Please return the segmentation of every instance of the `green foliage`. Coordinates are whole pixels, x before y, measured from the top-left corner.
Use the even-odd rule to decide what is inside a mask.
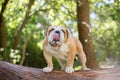
[[[37,44],[36,39],[31,39],[33,40],[30,40],[27,46],[26,51],[26,58],[24,64],[24,65],[33,67],[37,67],[41,68],[45,66],[46,64],[42,62],[45,62],[44,58],[42,53],[44,52],[38,47],[40,46],[36,46]]]
[[[28,66],[37,67],[41,67],[39,68],[46,66],[43,56],[42,45],[42,40],[43,42],[45,28],[51,25],[57,25],[69,27],[74,36],[77,32],[76,9],[76,0],[61,0],[57,1],[53,0],[36,0],[33,6],[32,7],[30,15],[28,22],[25,26],[25,27],[22,31],[22,35],[19,46],[17,52],[12,51],[12,46],[13,40],[18,30],[18,28],[22,23],[25,17],[25,14],[27,9],[27,5],[29,1],[30,0],[10,0],[8,4],[4,14],[5,22],[6,27],[8,32],[7,43],[7,55],[11,56],[10,57],[10,61],[12,61],[15,63],[19,64],[19,63],[21,59],[22,49],[24,44],[27,37],[33,33],[32,36],[27,45],[26,52],[26,56],[25,60],[24,65]],[[118,1],[110,0],[114,2],[110,2],[109,0],[88,0],[90,1],[91,19],[92,33],[91,33],[95,47],[95,51],[97,56],[98,61],[102,61],[106,59],[106,57],[114,57],[116,60],[120,54],[120,47],[119,49],[120,43],[120,36],[119,38],[120,32],[120,6],[120,2]],[[59,68],[61,68],[60,67],[57,62],[56,59],[53,59],[54,62],[56,67]],[[0,0],[0,11],[4,1],[5,0]],[[35,26],[39,23],[41,27],[40,29]],[[75,61],[75,67],[79,64],[78,61]],[[2,60],[3,56],[1,54],[0,56],[0,60]],[[0,50],[2,53],[1,49]]]
[[[106,58],[111,58],[115,60],[118,59],[119,54],[120,55],[119,51],[120,53],[120,49],[118,48],[120,43],[120,39],[118,35],[120,35],[120,30],[119,26],[120,26],[119,20],[120,22],[119,16],[120,18],[119,12],[120,14],[119,10],[120,12],[120,3],[116,1],[115,2],[111,2],[111,3],[108,1],[109,2],[105,1],[101,1],[99,2],[95,1],[94,3],[94,7],[92,4],[91,7],[93,8],[92,13],[94,13],[96,17],[91,18],[92,26],[93,33],[92,34],[94,41],[95,46],[95,50],[97,54],[98,58],[101,62],[101,60],[106,60]]]
[[[76,4],[74,0],[70,1],[69,0],[67,1],[61,0],[57,1],[49,0],[48,1],[40,0],[35,1],[34,5],[32,7],[30,15],[28,22],[25,26],[25,27],[22,31],[22,36],[20,40],[20,45],[19,43],[17,51],[12,49],[13,40],[18,30],[18,28],[22,23],[25,17],[26,12],[27,8],[27,7],[29,0],[17,0],[19,1],[14,0],[10,0],[8,4],[4,14],[5,20],[6,25],[8,33],[7,50],[7,52],[10,58],[10,62],[11,60],[14,64],[15,63],[19,64],[23,50],[23,46],[25,43],[26,38],[33,33],[32,36],[27,45],[26,52],[26,56],[24,65],[35,67],[41,67],[45,66],[45,65],[42,53],[42,41],[44,37],[44,33],[45,27],[52,25],[68,26],[69,28],[77,25],[76,22]],[[53,61],[56,65],[54,66],[59,67],[60,67],[57,63],[56,59],[53,59]],[[36,25],[39,23],[41,27],[40,29],[38,29]],[[0,3],[1,4],[5,1],[3,0],[1,0]],[[76,28],[75,26],[74,28]]]

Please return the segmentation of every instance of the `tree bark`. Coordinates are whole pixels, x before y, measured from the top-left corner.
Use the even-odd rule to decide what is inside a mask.
[[[96,61],[96,57],[94,52],[94,48],[92,42],[92,40],[90,36],[90,29],[89,14],[89,1],[87,0],[77,0],[77,18],[78,26],[79,38],[83,46],[83,48],[86,54],[87,58],[87,66],[90,68],[94,69],[99,68],[98,62]]]
[[[10,0],[5,0],[3,4],[2,5],[1,11],[0,14],[0,49],[3,49],[3,51],[0,51],[0,54],[1,52],[3,56],[3,60],[8,60],[6,59],[8,58],[6,53],[5,50],[6,52],[6,48],[7,36],[7,30],[5,26],[4,20],[4,16],[3,15],[7,5],[9,1]]]
[[[18,47],[19,42],[21,37],[22,31],[24,28],[30,16],[28,15],[30,15],[30,11],[32,6],[33,5],[35,0],[29,0],[28,7],[27,5],[27,10],[25,16],[25,17],[22,23],[19,27],[16,35],[15,36],[14,40],[13,41],[12,49],[17,49]]]
[[[74,73],[70,74],[68,74],[63,71],[57,70],[52,71],[54,72],[49,73],[45,73],[41,70],[43,69],[31,68],[22,66],[16,65],[9,63],[1,61],[0,62],[0,80],[119,80],[120,78],[120,68],[106,69],[91,70],[87,70],[75,71]]]
[[[7,32],[6,28],[5,27],[3,16],[1,17],[0,15],[0,48],[4,48],[5,50],[6,44]]]

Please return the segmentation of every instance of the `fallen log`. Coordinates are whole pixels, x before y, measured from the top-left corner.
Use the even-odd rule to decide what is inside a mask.
[[[58,70],[54,70],[53,72],[49,73],[44,73],[42,70],[42,69],[33,68],[21,66],[17,65],[2,61],[0,61],[0,80],[120,80],[120,68],[114,68],[106,69],[90,70],[85,70],[75,71],[74,73],[70,74],[65,73],[64,71]]]

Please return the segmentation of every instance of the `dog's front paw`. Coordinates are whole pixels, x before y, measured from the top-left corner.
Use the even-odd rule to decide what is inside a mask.
[[[66,67],[65,71],[66,73],[70,73],[74,72],[74,71],[73,67]]]
[[[51,67],[45,67],[44,69],[43,67],[43,72],[50,72],[54,69]]]

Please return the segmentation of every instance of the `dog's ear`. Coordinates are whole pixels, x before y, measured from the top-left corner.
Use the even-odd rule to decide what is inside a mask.
[[[69,36],[69,31],[70,30],[66,29],[67,39]]]
[[[70,33],[69,34],[69,29],[66,29],[66,41],[69,37]]]

